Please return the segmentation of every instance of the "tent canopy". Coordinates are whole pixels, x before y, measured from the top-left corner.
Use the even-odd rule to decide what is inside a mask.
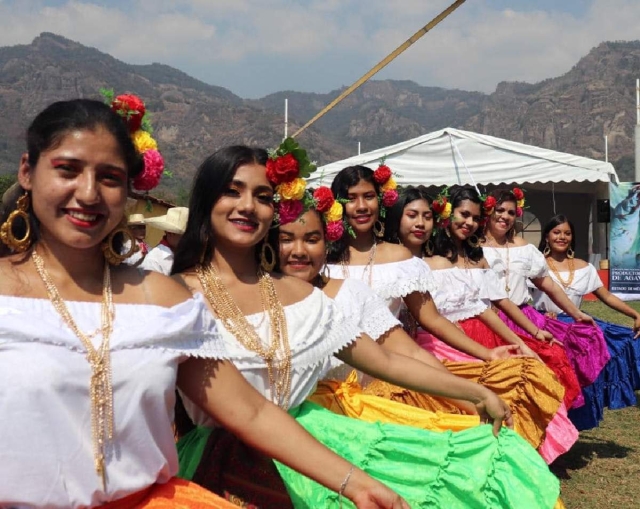
[[[335,175],[343,168],[355,165],[364,165],[375,169],[383,158],[393,171],[397,173],[397,182],[402,185],[428,185],[439,186],[459,184],[472,184],[495,185],[516,183],[599,182],[619,182],[613,165],[605,162],[452,128],[447,128],[429,134],[320,167],[308,180],[313,186],[330,185]]]

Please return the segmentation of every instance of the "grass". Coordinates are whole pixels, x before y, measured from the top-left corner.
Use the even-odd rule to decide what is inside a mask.
[[[561,480],[562,498],[568,509],[631,508],[640,506],[640,407],[636,406],[618,410],[605,410],[605,418],[598,428],[580,433],[580,439],[569,452],[559,458],[551,467]],[[581,308],[586,312],[604,320],[631,326],[632,320],[598,302],[585,302]],[[635,309],[640,310],[640,302],[629,303]]]

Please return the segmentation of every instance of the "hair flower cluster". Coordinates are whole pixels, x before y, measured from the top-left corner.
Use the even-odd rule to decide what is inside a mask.
[[[449,194],[448,187],[444,187],[438,194],[432,202],[431,207],[432,211],[436,218],[436,226],[439,228],[445,228],[449,225],[449,221],[452,211],[452,204],[448,201]]]
[[[335,199],[331,189],[323,185],[314,191],[312,197],[313,207],[321,214],[325,228],[325,234],[328,242],[334,242],[342,238],[345,231],[343,220],[343,207],[341,203]]]
[[[274,187],[276,192],[276,214],[274,221],[280,224],[286,224],[294,221],[310,207],[310,198],[304,178],[309,177],[312,172],[316,170],[316,166],[310,161],[305,150],[301,148],[295,140],[289,137],[284,140],[277,149],[270,151],[266,166],[268,179]]]
[[[512,193],[516,199],[516,217],[522,217],[524,210],[525,206],[525,202],[524,191],[520,188],[516,187],[512,189]]]
[[[385,163],[383,158],[378,167],[374,172],[373,177],[376,183],[379,185],[380,191],[378,198],[380,205],[380,210],[379,215],[381,219],[384,219],[386,215],[386,208],[392,207],[397,201],[399,196],[397,190],[397,183],[393,177],[392,171]]]
[[[149,191],[156,187],[165,173],[164,159],[158,150],[157,142],[152,136],[153,131],[144,102],[138,96],[131,94],[124,94],[116,96],[113,89],[101,89],[100,93],[113,111],[122,117],[128,128],[137,151],[142,157],[144,168],[132,181],[133,188],[139,191]]]

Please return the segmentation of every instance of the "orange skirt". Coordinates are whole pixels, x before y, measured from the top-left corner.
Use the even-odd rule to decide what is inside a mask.
[[[156,484],[146,489],[132,494],[122,499],[111,502],[101,506],[101,509],[237,509],[237,506],[231,503],[192,482],[176,478],[172,478],[169,482],[162,484]]]

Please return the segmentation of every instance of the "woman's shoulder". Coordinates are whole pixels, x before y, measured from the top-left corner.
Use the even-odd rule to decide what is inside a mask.
[[[591,265],[585,260],[576,258],[575,260],[574,258],[574,266],[576,270],[587,268]]]
[[[303,300],[310,296],[314,292],[314,287],[309,283],[298,278],[278,273],[271,274],[275,287],[275,288],[283,305],[286,306],[294,304]]]
[[[518,247],[531,246],[535,249],[535,246],[527,241],[523,238],[519,236],[515,235],[512,241],[515,247]]]
[[[412,258],[411,252],[404,246],[387,242],[381,242],[376,247],[376,263],[387,263],[404,261]]]
[[[118,280],[124,284],[125,288],[129,287],[137,289],[141,297],[141,303],[164,307],[172,307],[186,301],[192,297],[192,295],[185,285],[173,278],[154,271],[144,271],[140,269],[128,266],[120,265],[114,271],[114,284]]]
[[[442,256],[437,255],[433,255],[433,256],[425,258],[424,260],[427,264],[433,270],[449,269],[453,267],[453,264],[446,258]]]

